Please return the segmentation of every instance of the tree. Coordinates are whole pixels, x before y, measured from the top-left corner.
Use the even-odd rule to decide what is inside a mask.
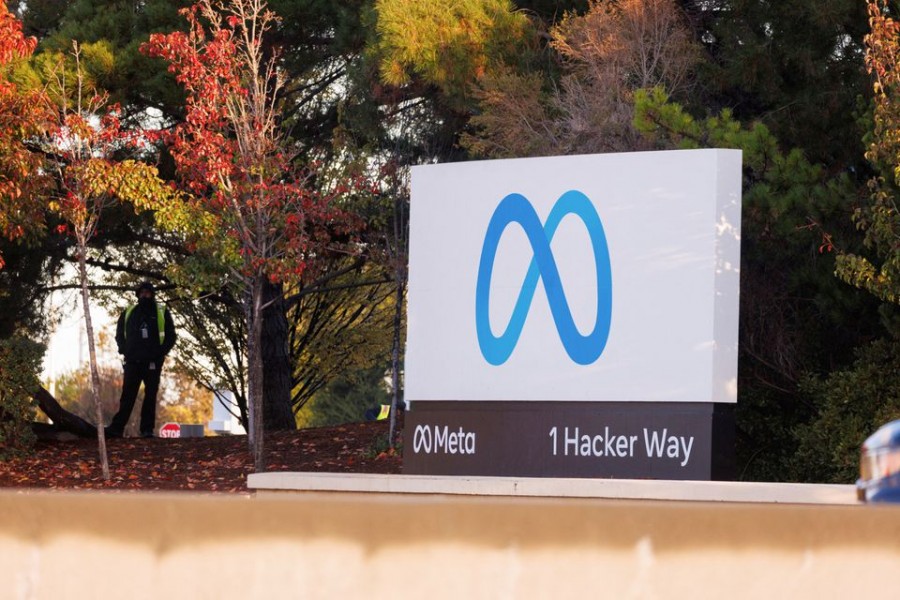
[[[692,112],[699,113],[705,109],[716,112],[729,107],[740,122],[761,121],[788,148],[802,148],[811,162],[829,166],[832,173],[851,168],[858,171],[863,168],[861,139],[865,132],[860,116],[865,110],[858,99],[867,95],[861,43],[867,28],[866,4],[857,0],[797,0],[790,2],[762,2],[758,0],[679,0],[693,27],[695,39],[703,46],[707,58],[698,74],[698,86],[691,98],[682,99]]]
[[[867,67],[873,78],[874,103],[873,118],[874,126],[866,157],[881,175],[870,180],[871,203],[857,209],[854,218],[859,228],[865,231],[865,245],[875,256],[845,252],[838,258],[838,273],[844,280],[870,292],[886,302],[900,305],[900,212],[896,206],[897,188],[900,183],[900,104],[895,96],[900,90],[900,23],[889,16],[888,1],[868,0],[871,31],[865,38]]]
[[[443,160],[459,160],[466,157],[458,142],[477,106],[475,94],[478,83],[511,66],[532,65],[538,62],[540,54],[539,41],[532,19],[508,0],[456,0],[444,4],[399,0],[378,0],[374,6],[374,23],[368,44],[350,95],[341,140],[350,142],[340,147],[369,153],[377,157],[384,152],[404,167],[439,157]]]
[[[868,0],[870,32],[865,38],[866,66],[872,78],[873,106],[871,113],[871,131],[865,156],[875,173],[868,184],[868,199],[858,203],[853,215],[854,222],[864,233],[864,247],[858,248],[838,247],[836,271],[841,279],[867,292],[882,302],[877,312],[886,326],[887,335],[859,347],[853,364],[818,377],[809,376],[803,387],[808,396],[819,399],[820,405],[815,417],[798,430],[799,448],[793,467],[818,481],[851,482],[858,474],[858,451],[863,441],[882,424],[900,417],[900,383],[897,379],[895,365],[900,353],[900,252],[897,247],[900,236],[900,215],[896,203],[900,174],[900,103],[895,99],[900,86],[900,22],[891,17],[892,12],[889,1]]]
[[[859,476],[859,454],[863,442],[881,426],[900,417],[900,372],[895,368],[900,356],[900,346],[895,339],[886,338],[877,340],[858,349],[853,363],[845,368],[838,369],[821,378],[810,378],[802,383],[805,393],[819,400],[820,406],[815,417],[798,429],[798,449],[790,464],[797,479],[818,482],[853,483]]]
[[[390,295],[385,295],[379,303],[389,310],[381,310],[385,318],[390,311],[390,351],[391,409],[388,442],[392,447],[396,439],[397,412],[405,407],[402,398],[402,357],[405,326],[406,293],[408,276],[409,210],[409,169],[402,166],[403,157],[395,150],[382,152],[368,159],[369,164],[378,172],[377,183],[355,208],[368,225],[362,237],[366,245],[367,257],[385,277],[383,285],[391,289]],[[366,370],[367,366],[357,361],[343,372]],[[373,365],[383,364],[383,360],[374,357]]]
[[[122,118],[127,123],[137,126],[149,107],[167,117],[182,117],[183,95],[170,75],[154,60],[139,52],[139,45],[146,41],[151,32],[170,31],[183,26],[184,22],[178,14],[178,9],[191,4],[186,0],[150,0],[139,2],[123,2],[116,0],[40,0],[20,3],[19,10],[26,30],[39,37],[40,43],[37,54],[55,54],[68,52],[74,39],[84,46],[102,44],[108,52],[109,60],[95,82],[110,94],[110,102],[122,105]]]
[[[370,1],[341,3],[276,1],[270,4],[283,17],[263,42],[266,48],[284,47],[279,64],[285,75],[285,85],[279,92],[280,115],[295,151],[304,157],[342,161],[349,155],[347,142],[367,144],[365,150],[353,159],[362,163],[376,159],[385,142],[384,133],[396,131],[396,127],[386,121],[378,104],[393,103],[395,96],[370,89],[368,54],[365,50]],[[43,1],[20,7],[28,25],[46,34],[40,46],[46,52],[67,48],[70,38],[103,43],[111,55],[110,68],[96,75],[110,91],[112,99],[123,101],[123,119],[142,114],[145,108],[161,109],[166,126],[182,121],[185,112],[178,104],[184,93],[165,82],[175,80],[161,62],[133,54],[136,47],[151,32],[183,27],[172,19],[179,2],[153,0],[137,4],[98,0],[74,0],[57,17],[43,9]],[[296,408],[312,387],[303,385],[304,392],[291,390],[291,370],[295,380],[306,377],[302,371],[315,372],[314,381],[322,374],[316,368],[294,363],[292,348],[285,357],[287,330],[284,317],[300,312],[291,299],[299,294],[274,284],[267,294],[274,302],[264,310],[264,419],[266,430],[294,425],[287,406]],[[203,263],[191,254],[191,236],[165,234],[184,249],[173,254],[173,270],[128,249],[131,234],[144,247],[162,237],[159,232],[133,231],[116,223],[120,235],[97,241],[104,246],[104,258],[92,262],[115,276],[117,284],[127,288],[128,272],[141,270],[152,279],[171,284],[188,281],[197,289],[213,298],[228,296],[218,285],[222,278],[208,277],[187,263]],[[204,312],[214,316],[223,309],[203,300],[187,309],[194,314],[190,322],[202,327]],[[453,124],[439,117],[423,116],[421,121],[445,135],[457,136]],[[322,312],[302,321],[319,324],[315,329],[322,331]],[[318,176],[314,184],[327,190],[335,182]],[[213,346],[192,348],[213,356],[222,354]],[[167,154],[162,152],[160,169],[167,174]],[[393,152],[405,146],[410,136],[400,145],[388,140]],[[443,148],[453,149],[452,143],[444,139],[437,142]],[[304,289],[321,289],[314,281],[306,282]],[[385,202],[388,212],[393,212],[393,202]],[[313,295],[305,294],[306,302],[312,304]],[[306,334],[292,334],[297,338],[310,339]],[[335,257],[337,265],[343,264],[341,255]],[[341,313],[333,310],[329,313],[340,319]],[[205,326],[214,328],[219,325],[208,321]],[[276,297],[284,291],[284,302]],[[49,24],[36,25],[42,19]]]
[[[153,34],[145,48],[150,55],[164,58],[187,94],[187,119],[176,128],[171,139],[173,156],[186,191],[192,193],[191,203],[211,220],[227,241],[221,251],[231,254],[226,273],[242,306],[247,333],[249,436],[256,470],[264,469],[263,419],[264,367],[262,359],[263,313],[272,300],[266,298],[266,285],[300,280],[312,249],[325,245],[328,235],[325,225],[329,215],[326,198],[310,189],[310,172],[294,165],[288,144],[280,130],[276,97],[284,82],[277,69],[276,55],[266,55],[263,39],[278,19],[262,0],[202,1],[182,13],[188,21],[188,33]]]
[[[396,193],[387,195],[393,202],[393,211],[390,216],[388,232],[382,245],[387,263],[393,275],[394,283],[394,302],[393,331],[391,349],[391,406],[388,442],[393,449],[397,432],[397,412],[405,408],[405,403],[401,397],[401,357],[405,326],[405,302],[408,280],[409,242],[409,195]],[[394,164],[389,164],[387,172],[388,188],[409,190],[409,184],[403,180],[403,172]]]
[[[536,15],[542,22],[551,23],[557,21],[560,17],[568,12],[582,14],[586,12],[589,8],[590,0],[515,0],[515,5],[521,10],[527,13]]]
[[[33,239],[44,232],[44,208],[39,200],[49,182],[40,172],[42,156],[27,145],[29,138],[39,134],[47,118],[39,91],[30,90],[15,83],[13,69],[18,61],[31,56],[37,43],[36,39],[23,36],[21,23],[3,5],[0,9],[0,114],[0,233],[9,240]],[[4,265],[0,255],[0,268]]]
[[[370,3],[366,0],[339,3],[321,2],[294,2],[289,0],[270,3],[280,17],[277,27],[270,30],[263,41],[266,53],[272,48],[281,48],[279,64],[286,85],[278,91],[279,118],[297,159],[325,161],[344,154],[340,144],[334,143],[333,131],[349,115],[351,75],[356,70],[366,37],[363,25]],[[58,23],[58,31],[40,44],[46,50],[66,45],[68,37],[103,43],[110,47],[113,68],[101,77],[113,87],[111,98],[123,101],[124,123],[128,116],[163,113],[159,121],[167,128],[183,120],[183,92],[163,62],[144,55],[134,56],[137,47],[153,32],[186,28],[187,21],[174,22],[180,2],[153,0],[136,4],[101,0],[75,0]],[[130,270],[143,270],[149,278],[173,285],[188,281],[190,290],[173,289],[171,296],[186,296],[201,289],[198,278],[208,285],[199,294],[220,299],[229,296],[219,287],[223,278],[204,275],[213,260],[194,252],[191,235],[134,230],[134,239],[139,239],[142,247],[161,241],[182,245],[181,250],[171,250],[173,269],[129,250],[129,229],[121,228],[123,233],[105,248],[104,268],[124,286]],[[264,365],[264,423],[267,430],[295,427],[291,412],[291,377],[285,320],[292,303],[281,301],[296,295],[289,285],[270,284],[265,296],[273,301],[264,311],[263,361]],[[191,321],[200,325],[204,311],[216,317],[221,308],[203,300],[189,309],[194,315]],[[160,151],[160,169],[168,177],[174,177],[172,161],[164,148]],[[341,182],[318,176],[311,183],[325,190]],[[220,353],[213,345],[204,353],[214,356]]]
[[[532,71],[521,73],[506,69],[484,78],[478,94],[482,111],[471,119],[476,131],[463,137],[463,144],[474,153],[482,156],[507,157],[588,153],[647,149],[647,142],[633,126],[635,90],[660,86],[671,96],[679,97],[692,87],[693,71],[701,57],[686,21],[672,0],[626,0],[615,3],[592,1],[586,14],[567,13],[550,31],[553,56],[562,74],[557,82],[548,80],[551,75]]]
[[[375,51],[380,59],[379,70],[383,81],[394,86],[411,85],[417,80],[438,87],[452,106],[463,108],[467,105],[474,83],[498,66],[514,60],[531,30],[531,24],[524,14],[516,11],[510,0],[453,0],[442,4],[409,0],[378,0],[375,4],[378,36]]]
[[[0,272],[0,340],[27,332],[28,337],[35,340],[41,340],[53,324],[53,317],[45,311],[45,301],[48,294],[46,282],[58,273],[64,261],[66,242],[61,235],[53,234],[25,243],[20,241],[0,240],[0,255],[5,263]]]
[[[42,98],[47,108],[47,115],[53,115],[42,138],[45,168],[56,183],[48,207],[66,221],[67,225],[60,225],[61,229],[70,228],[74,239],[86,332],[101,465],[104,479],[110,478],[103,425],[104,418],[100,392],[100,380],[90,303],[89,278],[87,266],[89,243],[96,233],[102,214],[115,204],[126,201],[141,207],[168,195],[168,188],[158,179],[156,168],[134,160],[117,160],[115,155],[130,143],[138,143],[138,139],[128,135],[119,124],[117,107],[106,109],[106,95],[89,86],[81,60],[81,47],[74,42],[70,66],[62,55],[54,67],[48,93]]]
[[[290,323],[289,346],[292,359],[292,403],[295,414],[331,380],[345,373],[365,369],[383,361],[391,346],[391,325],[394,312],[392,285],[380,268],[364,265],[362,260],[356,262],[328,281],[319,281],[318,286],[300,290],[298,296],[289,299],[291,306],[287,314]]]

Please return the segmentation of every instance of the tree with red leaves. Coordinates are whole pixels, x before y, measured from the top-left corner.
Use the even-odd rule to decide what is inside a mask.
[[[38,90],[24,90],[11,81],[10,74],[16,62],[30,57],[37,44],[36,38],[24,37],[21,22],[2,4],[0,8],[0,233],[8,239],[13,240],[38,235],[44,228],[44,207],[40,200],[49,182],[40,171],[42,156],[27,146],[26,141],[41,131],[48,118],[44,104],[38,100],[41,94]],[[0,256],[0,268],[4,262]]]
[[[189,24],[188,32],[152,35],[143,51],[168,62],[170,70],[187,93],[185,122],[176,128],[169,139],[183,190],[191,196],[185,203],[192,211],[160,210],[163,220],[181,214],[182,223],[172,225],[193,233],[197,244],[215,245],[215,253],[226,266],[226,277],[241,298],[248,334],[249,439],[257,471],[264,468],[262,335],[263,312],[267,304],[264,292],[265,284],[299,281],[311,255],[329,241],[328,222],[333,213],[326,198],[311,188],[311,171],[297,167],[280,125],[277,98],[283,82],[277,67],[277,54],[267,53],[264,38],[278,20],[263,0],[203,0],[182,12]]]

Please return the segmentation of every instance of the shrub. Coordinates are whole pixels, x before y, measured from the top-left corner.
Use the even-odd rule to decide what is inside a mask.
[[[44,349],[42,345],[21,337],[14,337],[0,340],[0,459],[23,454],[31,448],[35,439],[31,427],[35,414],[32,395],[39,385],[38,372],[40,371]]]
[[[858,476],[860,448],[864,440],[882,425],[900,417],[900,370],[896,369],[900,356],[900,341],[884,338],[858,350],[856,361],[849,368],[833,372],[823,379],[810,378],[801,387],[819,407],[819,413],[810,423],[799,428],[798,435],[799,447],[793,461],[795,479],[801,481],[852,483]]]

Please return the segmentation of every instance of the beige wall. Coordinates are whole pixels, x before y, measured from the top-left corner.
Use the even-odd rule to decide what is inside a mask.
[[[0,598],[418,598],[721,598],[858,597],[860,593],[876,593],[885,598],[900,596],[895,580],[900,564],[900,507],[832,506],[453,496],[394,494],[312,493],[254,497],[192,495],[0,492]]]

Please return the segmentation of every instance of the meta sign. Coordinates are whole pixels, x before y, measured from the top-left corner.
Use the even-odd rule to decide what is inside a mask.
[[[732,409],[737,393],[741,183],[741,152],[734,150],[694,150],[488,161],[425,166],[413,168],[405,393],[409,409],[404,424],[404,472],[427,474],[708,479],[729,476],[733,449]]]

